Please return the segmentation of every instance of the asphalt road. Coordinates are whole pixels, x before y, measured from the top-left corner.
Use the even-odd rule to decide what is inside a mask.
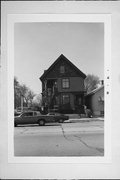
[[[65,123],[61,124],[57,123],[53,124],[49,124],[41,127],[37,125],[33,125],[21,126],[15,127],[14,136],[14,150],[15,156],[68,156],[103,156],[104,154],[104,122],[102,121],[94,121],[92,122],[87,122],[69,123]]]

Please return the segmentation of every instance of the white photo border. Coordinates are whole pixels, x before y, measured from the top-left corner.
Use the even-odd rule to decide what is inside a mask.
[[[7,23],[7,53],[8,81],[8,136],[8,162],[11,163],[110,163],[112,154],[111,153],[111,14],[8,14]],[[97,23],[104,23],[104,81],[105,87],[104,91],[105,97],[105,110],[104,131],[104,156],[102,157],[92,157],[94,156],[88,157],[54,157],[31,157],[33,156],[27,157],[15,157],[14,154],[14,83],[14,29],[14,24],[17,23],[21,23],[23,22],[27,23],[30,22],[75,22],[82,23],[80,22]]]

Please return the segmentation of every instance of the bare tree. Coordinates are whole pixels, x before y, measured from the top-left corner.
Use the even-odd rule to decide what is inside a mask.
[[[17,79],[17,77],[14,77],[14,104],[15,108],[18,107],[20,107],[21,103],[21,98],[20,89],[20,85]]]
[[[37,94],[34,98],[33,102],[34,106],[38,106],[41,107],[42,105],[42,95],[41,94]]]
[[[24,84],[20,84],[17,79],[17,77],[14,77],[14,100],[15,108],[18,107],[20,107],[21,105],[21,101],[23,101],[22,104],[23,104],[22,106],[27,106],[25,107],[32,106],[32,102],[35,95],[33,91]]]
[[[20,90],[21,97],[23,97],[23,104],[24,106],[28,106],[27,95],[28,89],[26,85],[25,84],[21,84],[23,85],[20,85],[19,91]]]
[[[86,78],[85,79],[84,83],[85,85],[85,89],[87,92],[88,93],[97,88],[100,82],[100,80],[98,76],[92,74],[88,74]]]
[[[26,98],[28,105],[28,106],[32,106],[33,102],[33,99],[35,95],[34,92],[29,89],[28,89]]]
[[[33,91],[31,89],[30,91],[30,87],[29,89],[25,84],[23,84],[20,86],[20,90],[21,94],[24,98],[24,102],[25,106],[26,106],[29,107],[27,106],[32,106],[32,102],[35,95]]]
[[[19,83],[16,76],[14,78],[14,87],[18,86]]]

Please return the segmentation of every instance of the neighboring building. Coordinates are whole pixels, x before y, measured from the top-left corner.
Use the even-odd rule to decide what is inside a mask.
[[[86,95],[86,104],[87,108],[91,110],[93,114],[94,115],[98,116],[100,115],[104,115],[104,85],[102,85],[102,86],[94,90]]]
[[[55,62],[46,70],[44,72],[40,79],[42,82],[42,94],[43,106],[49,110],[50,109],[55,109],[59,111],[59,112],[68,113],[76,113],[83,107],[84,103],[84,80],[86,77],[86,75],[82,72],[72,63],[63,55],[61,54]]]

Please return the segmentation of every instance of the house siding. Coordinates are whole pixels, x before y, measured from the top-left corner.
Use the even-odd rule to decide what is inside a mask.
[[[74,104],[74,96],[71,92],[70,97],[70,102],[71,100],[70,104],[71,102],[71,107],[73,111],[75,109]]]
[[[71,65],[67,63],[64,59],[60,59],[62,60],[60,61],[56,64],[55,63],[54,69],[53,69],[50,71],[48,73],[46,78],[54,78],[59,77],[57,78],[62,77],[67,77],[65,76],[70,77],[79,77],[80,76],[78,72],[72,67],[71,66]],[[60,73],[60,67],[63,66],[65,67],[65,73]]]
[[[101,89],[95,93],[88,96],[87,99],[87,103],[88,109],[89,107],[92,111],[94,115],[101,115],[101,112],[105,111],[104,110],[104,104],[102,104],[99,100],[100,97],[104,98],[104,88]]]
[[[82,71],[81,71],[64,56],[62,54],[44,73],[40,78],[40,79],[42,82],[42,92],[43,106],[47,107],[49,109],[54,109],[54,107],[58,108],[59,111],[64,113],[69,112],[77,112],[81,105],[83,105],[84,101],[83,102],[84,96],[84,80],[86,76]],[[67,95],[69,95],[69,103],[65,101],[63,105],[63,100],[62,98],[64,94]],[[67,77],[69,80],[69,86],[68,88],[68,83],[67,81],[65,82],[64,80],[64,89],[62,86],[62,79],[66,79]],[[61,71],[61,67],[64,67],[64,71]],[[81,103],[80,101],[81,99]]]
[[[70,87],[65,89],[66,88],[62,88],[62,78],[58,78],[58,82],[57,80],[58,86],[58,92],[78,92],[82,91],[83,93],[84,89],[84,79],[80,77],[68,77],[70,82]]]

